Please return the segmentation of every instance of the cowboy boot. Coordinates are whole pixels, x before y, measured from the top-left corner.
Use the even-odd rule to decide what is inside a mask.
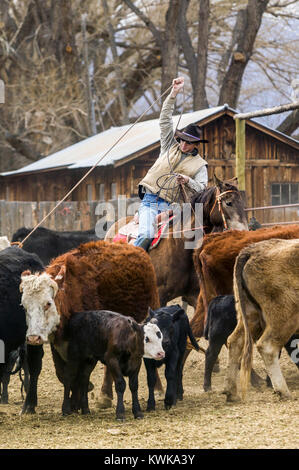
[[[141,241],[137,244],[139,245],[134,245],[142,248],[143,248],[147,253],[151,244],[152,240],[151,238],[143,238],[145,239],[141,239]]]

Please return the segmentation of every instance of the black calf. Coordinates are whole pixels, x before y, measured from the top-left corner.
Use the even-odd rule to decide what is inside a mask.
[[[204,385],[204,390],[207,391],[211,389],[211,379],[212,371],[222,347],[226,343],[228,338],[235,328],[237,324],[236,315],[234,296],[232,295],[216,296],[209,304],[206,324],[204,334],[205,339],[209,340],[209,345],[206,351],[205,362]],[[294,351],[294,349],[291,342],[299,336],[293,335],[285,346],[286,350],[291,358]],[[252,369],[251,377],[251,381],[254,386],[260,383],[260,377]],[[271,384],[267,377],[267,382],[271,387]],[[296,364],[299,369],[298,361]]]
[[[124,419],[125,412],[123,400],[123,396],[126,386],[124,376],[129,376],[129,385],[132,395],[132,411],[135,418],[142,418],[142,415],[137,395],[138,389],[138,376],[144,351],[144,333],[142,327],[133,319],[114,312],[106,311],[90,311],[76,313],[70,318],[68,329],[68,349],[67,353],[68,359],[65,365],[63,381],[64,385],[64,398],[62,409],[64,416],[81,408],[82,414],[90,413],[88,402],[88,388],[90,375],[99,360],[108,367],[114,379],[117,396],[116,418],[120,420]]]
[[[200,349],[192,333],[187,315],[183,309],[178,305],[173,305],[160,308],[154,311],[149,308],[149,316],[146,321],[155,321],[157,325],[160,329],[163,335],[162,345],[165,352],[165,358],[159,361],[151,359],[144,358],[144,361],[147,373],[147,379],[149,391],[149,396],[147,406],[147,411],[155,410],[155,406],[154,389],[156,381],[156,369],[165,364],[165,375],[167,382],[167,387],[164,401],[165,409],[169,409],[176,404],[177,399],[182,400],[184,391],[182,382],[184,361],[183,360],[187,342],[188,335],[192,344],[196,350]]]

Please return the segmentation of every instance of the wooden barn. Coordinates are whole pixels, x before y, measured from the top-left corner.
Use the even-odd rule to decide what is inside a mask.
[[[138,183],[149,169],[159,154],[159,130],[158,119],[141,122],[132,127],[126,126],[112,128],[80,142],[18,170],[1,174],[0,199],[8,201],[57,201],[63,197],[98,160],[103,159],[70,196],[70,201],[106,201],[117,198],[120,194],[129,198],[137,197]],[[299,141],[254,121],[246,119],[246,164],[245,168],[246,192],[246,207],[255,207],[299,203]],[[222,179],[229,179],[235,176],[235,122],[233,117],[237,112],[226,105],[181,115],[179,130],[194,121],[203,128],[204,138],[209,140],[209,144],[202,144],[202,155],[208,162],[209,179],[212,184],[214,172]],[[286,215],[279,210],[275,216],[274,220],[281,220]],[[262,222],[268,222],[269,217],[259,213]],[[126,134],[106,156],[111,146],[118,141],[125,132]],[[176,127],[180,116],[175,116],[173,120]],[[291,218],[297,217],[297,207]]]

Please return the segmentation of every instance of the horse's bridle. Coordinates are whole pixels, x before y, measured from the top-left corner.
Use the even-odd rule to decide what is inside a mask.
[[[228,230],[228,228],[225,216],[223,210],[221,202],[222,202],[222,197],[228,193],[233,192],[238,192],[235,190],[228,190],[221,193],[220,192],[219,188],[217,186],[216,190],[216,194],[215,201],[209,215],[210,215],[211,218],[211,215],[216,205],[217,202],[218,204],[218,209],[222,217],[223,222],[224,226],[224,230]]]

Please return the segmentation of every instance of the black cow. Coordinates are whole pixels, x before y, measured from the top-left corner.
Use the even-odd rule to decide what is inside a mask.
[[[263,227],[262,226],[259,222],[255,217],[252,217],[249,222],[248,225],[248,227],[250,231],[254,231],[259,229]]]
[[[156,381],[156,369],[165,363],[165,375],[167,382],[167,387],[164,401],[165,409],[169,409],[176,404],[177,399],[182,400],[184,391],[182,382],[183,378],[183,360],[186,348],[187,338],[189,336],[191,343],[198,352],[199,347],[193,335],[190,327],[188,318],[184,310],[178,305],[172,305],[153,310],[149,309],[149,315],[146,322],[155,322],[160,329],[163,335],[163,339],[162,344],[165,351],[165,358],[159,361],[151,359],[144,358],[144,361],[147,373],[147,379],[149,391],[149,396],[147,406],[147,412],[155,409],[154,389]]]
[[[83,243],[99,239],[96,235],[94,230],[80,231],[63,231],[63,232],[51,230],[43,227],[38,227],[25,242],[22,248],[28,252],[37,254],[40,258],[45,266],[49,264],[52,259],[74,248]],[[22,242],[32,229],[23,227],[13,233],[12,242]]]
[[[204,334],[205,339],[209,341],[209,345],[206,351],[205,359],[204,390],[208,392],[211,388],[211,377],[213,369],[222,347],[226,343],[228,338],[235,328],[237,324],[235,305],[235,300],[233,295],[216,296],[209,304],[206,324]],[[285,348],[290,357],[295,349],[291,342],[299,336],[293,335],[285,346]],[[257,385],[261,382],[259,377],[252,369],[251,378],[252,385]],[[267,383],[270,387],[272,385],[267,377]],[[297,367],[299,368],[299,364],[297,363]]]
[[[21,303],[21,294],[19,290],[22,272],[28,269],[34,272],[42,272],[44,267],[37,255],[28,253],[17,247],[8,247],[0,252],[0,329],[1,351],[4,349],[4,362],[0,364],[0,382],[5,373],[10,353],[16,350],[25,343],[26,329],[27,330],[25,312]],[[30,377],[29,382],[28,391],[23,408],[22,412],[34,413],[37,402],[37,382],[42,366],[43,346],[32,346],[28,345],[27,351],[28,367]]]
[[[88,390],[90,374],[99,360],[108,367],[114,380],[117,397],[116,418],[124,421],[125,413],[123,401],[123,396],[126,386],[124,376],[129,376],[129,385],[132,395],[132,411],[135,418],[143,418],[138,399],[138,375],[142,361],[142,357],[163,358],[164,354],[162,347],[162,335],[157,325],[152,324],[140,325],[131,317],[125,316],[118,313],[104,310],[74,313],[69,321],[65,338],[68,342],[67,359],[64,369],[63,381],[64,385],[64,399],[61,412],[66,415],[79,409],[85,414],[89,413],[88,400]]]

